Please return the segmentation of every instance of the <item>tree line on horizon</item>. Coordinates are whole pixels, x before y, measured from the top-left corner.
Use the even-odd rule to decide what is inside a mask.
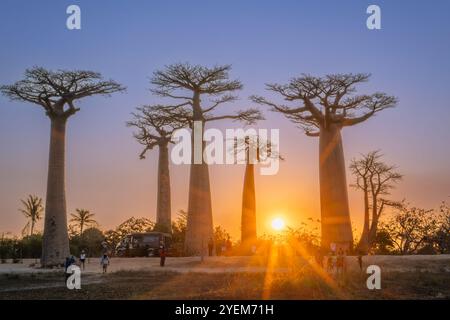
[[[266,89],[283,99],[283,104],[275,103],[262,96],[249,97],[255,104],[267,106],[272,111],[280,113],[300,127],[308,137],[319,137],[319,167],[321,218],[321,247],[328,248],[331,242],[341,244],[349,248],[353,247],[353,237],[350,219],[343,147],[341,133],[343,128],[359,124],[381,111],[396,106],[397,99],[384,93],[356,94],[356,86],[369,80],[370,74],[334,74],[323,77],[316,77],[304,74],[291,80],[286,84],[267,84]],[[145,148],[140,155],[143,159],[147,151],[157,147],[159,152],[158,174],[157,225],[162,228],[171,229],[170,180],[168,164],[168,146],[171,142],[170,135],[175,129],[184,127],[191,128],[194,122],[201,122],[202,129],[209,122],[229,119],[251,125],[264,118],[260,108],[250,108],[227,114],[216,115],[215,111],[222,105],[238,101],[236,93],[244,87],[239,80],[229,79],[230,65],[207,67],[179,62],[154,72],[150,80],[152,93],[167,100],[165,104],[139,106],[127,125],[136,129],[134,136]],[[12,100],[25,101],[42,107],[51,122],[50,145],[41,265],[48,266],[60,264],[70,252],[67,222],[65,187],[65,136],[67,120],[81,110],[75,105],[78,100],[97,95],[108,96],[114,93],[126,91],[125,87],[113,80],[104,80],[100,73],[80,70],[69,71],[65,70],[52,71],[37,67],[26,70],[24,78],[11,85],[0,86],[0,91]],[[197,255],[206,252],[206,243],[213,235],[212,205],[208,164],[203,160],[199,165],[191,161],[186,229],[183,251],[189,255]],[[377,194],[372,187],[363,188],[366,177],[361,176],[357,186],[372,198],[372,227],[377,225],[378,210],[386,205],[380,197],[388,188],[385,184]],[[365,210],[364,242],[369,243],[375,236],[368,225],[367,206]],[[250,202],[254,201],[254,186],[247,182],[249,196]],[[256,232],[251,232],[250,242],[256,240]],[[254,224],[254,213],[250,215],[249,224]],[[350,169],[356,170],[358,163]],[[390,183],[396,180],[391,176]],[[250,210],[257,211],[253,205]]]
[[[371,254],[394,255],[427,254],[450,254],[450,206],[444,202],[437,209],[429,210],[410,206],[406,201],[402,201],[389,212],[385,212],[384,217],[380,219],[378,230],[367,251]],[[105,241],[111,255],[114,256],[116,247],[127,234],[158,231],[157,223],[147,218],[138,218],[132,217],[126,220],[113,229],[107,230],[100,230],[98,222],[94,219],[95,215],[88,210],[78,210],[71,220],[68,233],[71,253],[78,256],[83,249],[89,257],[98,257],[102,252]],[[284,231],[276,235],[264,234],[258,238],[256,255],[262,255],[267,254],[266,250],[272,246],[281,244],[303,249],[295,254],[303,255],[315,256],[319,253],[326,254],[321,247],[320,228],[314,226],[321,221],[309,218],[307,222],[303,222],[298,228],[288,228]],[[33,234],[26,233],[19,238],[4,233],[0,234],[0,263],[4,263],[9,259],[16,263],[24,259],[37,259],[41,257],[42,249],[42,232],[36,230]],[[172,223],[172,246],[170,252],[170,256],[186,256],[184,245],[187,223],[187,211],[180,210],[177,217]],[[240,239],[233,240],[229,233],[220,226],[216,226],[213,233],[214,245],[217,255],[222,254],[221,247],[227,240],[231,239],[233,244],[232,249],[226,255],[247,255],[247,251],[242,250]],[[356,246],[354,254],[362,254],[359,250],[363,238],[362,233],[359,241],[355,239]],[[83,221],[84,215],[79,215],[78,211],[85,211],[89,212],[89,217]],[[81,232],[81,223],[85,229]]]

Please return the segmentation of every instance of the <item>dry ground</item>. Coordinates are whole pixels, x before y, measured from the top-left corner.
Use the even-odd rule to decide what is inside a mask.
[[[367,275],[358,268],[355,257],[347,257],[348,270],[344,277],[337,278],[317,269],[306,260],[299,258],[270,261],[263,257],[219,257],[207,258],[202,262],[199,257],[179,258],[168,258],[164,268],[159,267],[159,260],[155,258],[112,258],[109,274],[102,275],[98,259],[92,259],[82,274],[82,290],[69,291],[65,286],[62,270],[44,270],[27,266],[34,261],[26,261],[22,264],[0,264],[0,299],[262,299],[446,299],[450,299],[450,255],[439,256],[372,256],[364,258],[364,266],[375,264],[380,266],[382,271],[382,289],[373,291],[367,289],[366,284]]]

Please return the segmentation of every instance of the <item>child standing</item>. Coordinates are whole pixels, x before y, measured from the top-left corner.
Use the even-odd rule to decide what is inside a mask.
[[[106,273],[107,271],[107,267],[109,266],[110,262],[109,258],[108,258],[107,254],[104,254],[102,258],[101,257],[101,261],[100,263],[103,269],[103,273]]]

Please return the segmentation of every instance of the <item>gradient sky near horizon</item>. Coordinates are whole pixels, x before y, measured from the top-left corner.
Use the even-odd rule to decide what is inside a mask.
[[[264,82],[285,82],[291,77],[304,73],[319,75],[342,72],[371,72],[371,81],[361,87],[361,93],[383,91],[400,98],[397,108],[384,111],[361,125],[344,129],[343,136],[346,161],[372,150],[381,149],[388,163],[396,164],[405,177],[392,194],[393,199],[406,199],[414,205],[429,208],[437,207],[442,200],[450,200],[450,109],[448,96],[450,83],[450,1],[312,1],[260,1],[254,0],[202,1],[47,1],[1,0],[0,5],[0,84],[8,84],[20,79],[25,69],[35,65],[53,69],[88,69],[101,72],[105,77],[114,79],[128,87],[128,92],[107,98],[99,97],[88,98],[78,103],[82,110],[68,121],[66,183],[68,214],[77,208],[92,210],[103,229],[112,228],[131,216],[155,219],[157,152],[151,152],[146,160],[138,160],[141,147],[132,137],[132,130],[124,125],[135,107],[157,101],[149,92],[149,77],[154,71],[174,62],[188,62],[205,65],[232,64],[231,77],[240,79],[244,85],[238,102],[224,108],[233,111],[253,104],[246,98],[253,94],[272,96],[264,90]],[[32,193],[45,198],[49,135],[49,121],[38,106],[10,101],[0,95],[0,232],[20,233],[27,220],[18,212],[21,199]],[[285,159],[277,176],[256,176],[258,234],[270,231],[270,220],[281,215],[294,228],[308,218],[320,218],[318,171],[318,139],[308,137],[282,116],[263,109],[267,120],[257,124],[262,128],[280,128],[280,150]],[[210,168],[213,203],[214,224],[222,226],[238,239],[240,229],[241,197],[244,169],[242,165],[216,166]],[[189,167],[171,165],[173,217],[178,210],[187,208]],[[71,4],[80,5],[82,13],[82,31],[69,31],[66,27],[66,7]],[[382,30],[371,31],[366,28],[366,7],[377,3],[382,9]],[[352,218],[356,230],[362,226],[362,198],[359,192],[349,188]],[[215,124],[217,128],[237,127],[235,123],[224,122]],[[348,184],[354,180],[347,171]]]

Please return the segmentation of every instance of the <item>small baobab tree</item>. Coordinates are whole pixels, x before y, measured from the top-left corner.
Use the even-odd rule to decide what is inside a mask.
[[[356,85],[367,81],[371,75],[365,74],[339,74],[316,77],[304,74],[299,77],[291,79],[288,84],[268,84],[267,89],[279,95],[286,101],[295,105],[278,104],[259,96],[252,96],[254,102],[270,106],[273,111],[281,113],[303,129],[307,136],[319,137],[320,200],[321,206],[322,236],[322,244],[323,248],[329,248],[330,243],[337,243],[345,245],[351,245],[353,240],[349,209],[344,157],[341,130],[345,127],[356,125],[365,121],[377,113],[387,108],[395,106],[397,99],[384,93],[355,95]]]
[[[187,125],[188,112],[180,106],[154,105],[147,105],[142,107],[137,108],[137,112],[133,113],[133,119],[126,124],[137,129],[134,136],[137,141],[144,146],[144,150],[140,154],[140,159],[145,159],[146,152],[156,147],[159,149],[158,170],[158,175],[157,208],[156,223],[155,228],[161,231],[167,232],[171,232],[171,197],[170,184],[169,161],[169,145],[172,141],[172,132]]]
[[[241,81],[229,79],[229,72],[231,68],[229,65],[209,67],[186,64],[171,64],[164,69],[154,72],[151,82],[154,86],[153,94],[183,102],[181,104],[190,107],[192,114],[190,118],[191,127],[194,131],[192,135],[192,144],[188,207],[188,218],[185,245],[186,254],[205,254],[207,250],[207,243],[213,236],[212,206],[208,166],[203,157],[205,142],[201,144],[200,149],[194,151],[194,135],[202,137],[205,124],[212,121],[228,119],[250,123],[262,118],[258,109],[250,109],[219,115],[212,114],[219,106],[236,101],[237,97],[233,93],[242,89]],[[196,158],[200,153],[201,159]]]
[[[375,240],[381,215],[387,206],[396,207],[400,206],[400,203],[389,200],[385,198],[395,186],[395,184],[402,180],[402,175],[396,171],[396,166],[385,164],[382,160],[382,154],[378,151],[373,151],[364,155],[359,159],[353,159],[350,165],[350,169],[355,177],[355,182],[352,186],[359,190],[363,191],[364,197],[364,220],[363,231],[358,245],[358,249],[367,253],[372,246]],[[370,211],[372,212],[370,219]]]
[[[33,235],[35,226],[38,221],[42,218],[43,209],[42,198],[34,195],[29,195],[26,200],[21,200],[23,207],[19,211],[24,214],[27,219],[30,219],[24,229],[30,229],[29,236]]]
[[[38,67],[25,70],[25,78],[11,85],[0,86],[0,91],[12,100],[27,102],[40,106],[49,118],[51,123],[46,201],[45,210],[45,219],[41,265],[45,267],[62,264],[69,253],[69,241],[68,237],[65,186],[65,144],[66,124],[68,119],[80,110],[74,103],[80,99],[96,95],[109,95],[115,92],[123,91],[124,87],[112,80],[103,80],[101,75],[95,72],[79,70],[69,71],[63,70],[53,71]]]
[[[94,218],[95,214],[90,212],[89,210],[83,209],[76,209],[76,213],[72,213],[71,216],[70,222],[74,223],[75,226],[79,229],[80,235],[82,237],[83,233],[85,227],[92,226],[97,224],[97,222]]]

